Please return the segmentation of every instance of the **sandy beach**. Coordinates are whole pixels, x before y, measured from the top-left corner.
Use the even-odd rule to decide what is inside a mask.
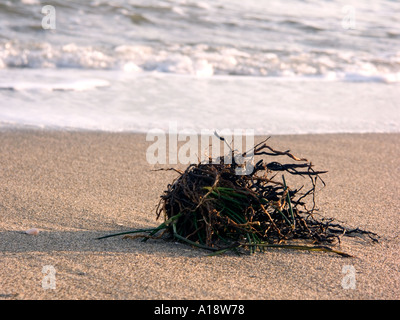
[[[135,240],[116,237],[100,240],[96,237],[120,231],[157,226],[162,221],[156,221],[155,208],[163,191],[177,175],[171,171],[150,171],[158,167],[147,163],[144,153],[149,144],[143,134],[121,133],[49,131],[6,129],[0,133],[0,299],[244,299],[248,300],[281,299],[400,299],[400,231],[399,224],[400,202],[400,134],[345,134],[274,136],[269,141],[271,146],[285,150],[289,149],[296,155],[308,158],[318,168],[329,171],[324,177],[327,186],[318,193],[317,204],[322,215],[335,218],[348,226],[364,228],[381,236],[379,243],[374,244],[356,239],[343,239],[340,249],[356,257],[344,258],[330,253],[293,251],[281,249],[272,249],[251,256],[231,254],[209,257],[208,252],[179,243],[160,240],[150,240],[145,243]],[[53,266],[56,288],[43,288],[44,266]],[[342,284],[347,265],[355,269],[355,287],[345,289]],[[23,232],[31,227],[40,229],[38,236],[28,235]]]

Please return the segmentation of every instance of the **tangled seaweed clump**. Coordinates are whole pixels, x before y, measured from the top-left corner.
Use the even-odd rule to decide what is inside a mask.
[[[327,171],[315,171],[311,163],[306,159],[296,157],[288,151],[277,151],[266,144],[267,139],[253,147],[251,152],[237,154],[231,149],[230,155],[213,159],[206,163],[190,164],[183,172],[176,169],[166,169],[176,171],[179,175],[167,188],[162,195],[156,211],[157,219],[163,216],[164,222],[156,228],[131,231],[117,234],[139,233],[133,238],[142,237],[144,241],[150,238],[159,238],[166,233],[174,238],[194,246],[209,250],[215,255],[231,250],[239,252],[239,248],[247,248],[252,254],[258,249],[263,252],[267,247],[274,247],[301,250],[333,252],[345,257],[351,256],[330,246],[340,242],[341,235],[367,234],[375,241],[374,234],[357,228],[351,230],[333,222],[333,219],[317,219],[315,212],[316,208],[315,201],[316,188],[318,180],[325,185],[320,176]],[[309,190],[303,191],[305,186],[295,189],[290,188],[286,183],[285,174],[309,178]],[[282,157],[292,160],[286,164],[275,161],[267,163],[262,159],[255,163],[255,156]],[[244,165],[243,159],[252,159],[251,170],[245,174],[238,174],[238,169]],[[303,240],[303,244],[292,244],[295,239]]]

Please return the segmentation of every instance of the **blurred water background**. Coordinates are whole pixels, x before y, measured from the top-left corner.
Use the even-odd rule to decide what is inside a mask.
[[[228,0],[199,1],[191,0],[99,0],[77,1],[1,0],[0,5],[0,128],[31,126],[63,130],[67,129],[146,132],[154,128],[168,129],[170,122],[177,122],[179,127],[195,129],[252,128],[259,134],[288,134],[354,132],[400,132],[400,2],[387,0],[362,1],[322,0]],[[50,5],[54,10],[47,11],[44,5]]]

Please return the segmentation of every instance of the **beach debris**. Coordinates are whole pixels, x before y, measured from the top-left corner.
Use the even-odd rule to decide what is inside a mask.
[[[321,176],[327,171],[316,171],[311,163],[306,159],[297,157],[288,151],[278,151],[265,143],[269,138],[257,144],[249,151],[240,155],[242,159],[251,153],[254,165],[248,174],[238,175],[236,169],[241,165],[235,160],[237,155],[234,150],[230,149],[230,158],[222,157],[203,163],[191,164],[183,171],[172,168],[158,170],[174,170],[179,176],[169,185],[162,195],[156,210],[157,219],[162,217],[165,221],[155,228],[134,230],[100,237],[100,239],[124,234],[126,238],[158,239],[167,234],[173,239],[193,246],[212,251],[211,256],[230,251],[240,253],[239,249],[246,249],[251,253],[269,248],[283,248],[295,250],[320,251],[334,253],[344,257],[351,257],[351,255],[335,249],[342,236],[368,235],[373,241],[377,241],[377,234],[359,229],[349,229],[327,218],[317,218],[316,198],[317,184],[326,185]],[[287,176],[301,177],[301,186],[295,188],[288,185],[286,181]],[[286,159],[286,164],[276,161],[266,162],[265,157]],[[256,162],[255,157],[263,157]]]
[[[38,235],[40,231],[39,230],[38,228],[32,228],[25,231],[25,233],[29,235]]]

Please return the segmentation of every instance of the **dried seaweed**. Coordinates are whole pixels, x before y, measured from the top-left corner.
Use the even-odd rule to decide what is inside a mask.
[[[165,190],[156,209],[157,219],[163,217],[164,221],[158,228],[137,230],[101,237],[102,238],[123,234],[140,233],[133,238],[142,237],[144,242],[150,238],[161,237],[160,230],[173,238],[191,245],[212,251],[215,255],[231,250],[238,252],[240,248],[248,249],[251,254],[258,250],[263,251],[267,248],[283,248],[300,250],[332,252],[348,258],[349,254],[336,250],[332,246],[339,243],[342,236],[358,234],[367,234],[373,241],[377,241],[377,234],[359,229],[349,229],[337,223],[332,219],[317,218],[315,197],[318,183],[325,184],[321,177],[327,171],[316,171],[307,159],[296,157],[288,151],[278,151],[266,144],[267,139],[256,145],[248,152],[239,155],[231,149],[230,154],[201,163],[191,164],[183,171],[170,168],[178,173],[178,177]],[[286,182],[285,174],[307,178],[308,184],[296,189],[289,187]],[[250,172],[244,175],[237,174],[237,169],[247,164],[242,161],[247,157],[253,161]],[[264,157],[290,159],[290,163],[281,163],[277,161],[266,162]],[[256,157],[263,157],[255,163]],[[301,240],[301,244],[292,242]]]

